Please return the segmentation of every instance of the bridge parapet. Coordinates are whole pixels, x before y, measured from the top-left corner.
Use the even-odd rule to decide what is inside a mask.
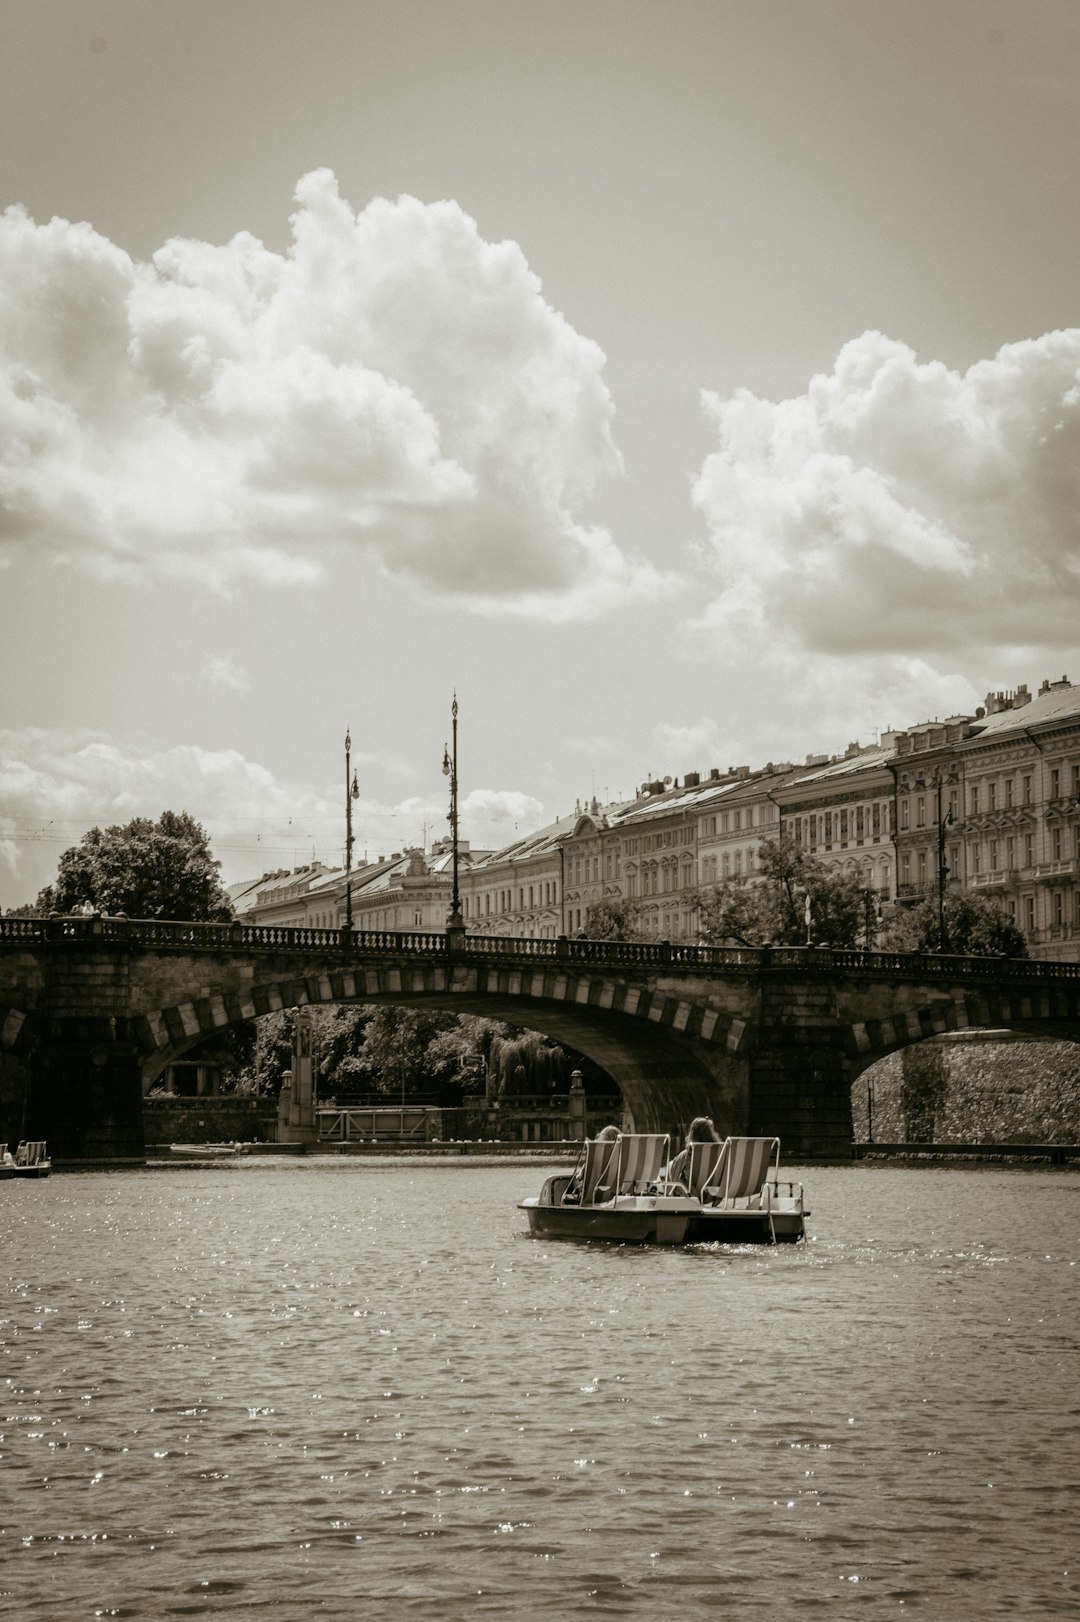
[[[0,949],[66,943],[157,951],[293,953],[308,950],[343,959],[374,955],[413,956],[425,959],[500,959],[628,969],[685,969],[696,973],[729,972],[870,975],[951,981],[970,979],[1080,980],[1080,963],[1021,958],[979,957],[927,953],[799,947],[721,947],[646,941],[625,942],[572,938],[524,938],[475,934],[465,935],[413,930],[350,931],[346,929],[131,919],[115,917],[73,915],[0,919]]]

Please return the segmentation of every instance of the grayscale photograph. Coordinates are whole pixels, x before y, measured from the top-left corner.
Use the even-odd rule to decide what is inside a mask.
[[[1075,0],[0,0],[0,1618],[28,1622],[248,1617],[274,1622],[694,1622],[700,1618],[963,1622],[1080,1618],[1080,645],[1080,7]]]

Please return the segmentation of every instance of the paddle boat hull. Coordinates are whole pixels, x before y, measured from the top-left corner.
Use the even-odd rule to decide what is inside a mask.
[[[685,1198],[656,1195],[619,1195],[604,1203],[587,1205],[560,1203],[569,1180],[566,1175],[547,1178],[539,1197],[522,1200],[518,1208],[526,1212],[531,1233],[550,1238],[603,1241],[633,1244],[681,1245],[686,1242],[688,1228],[698,1204]]]

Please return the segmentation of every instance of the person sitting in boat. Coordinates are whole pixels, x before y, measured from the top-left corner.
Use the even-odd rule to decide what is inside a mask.
[[[691,1156],[691,1148],[696,1143],[718,1143],[722,1141],[711,1118],[701,1116],[694,1118],[687,1130],[683,1149],[671,1159],[666,1171],[666,1179],[669,1184],[682,1182],[688,1169]]]
[[[562,1197],[562,1204],[574,1204],[580,1202],[584,1169],[584,1157],[576,1169]],[[612,1125],[607,1125],[596,1134],[596,1142],[614,1142],[621,1136],[619,1127]]]

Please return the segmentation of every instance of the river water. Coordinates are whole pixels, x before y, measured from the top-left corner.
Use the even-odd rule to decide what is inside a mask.
[[[799,1247],[657,1251],[531,1239],[515,1200],[536,1190],[548,1167],[400,1161],[250,1161],[190,1170],[74,1174],[0,1186],[0,1616],[56,1619],[233,1616],[372,1618],[772,1617],[1060,1618],[1080,1615],[1080,1172],[1068,1169],[839,1167],[806,1169],[811,1238]]]

